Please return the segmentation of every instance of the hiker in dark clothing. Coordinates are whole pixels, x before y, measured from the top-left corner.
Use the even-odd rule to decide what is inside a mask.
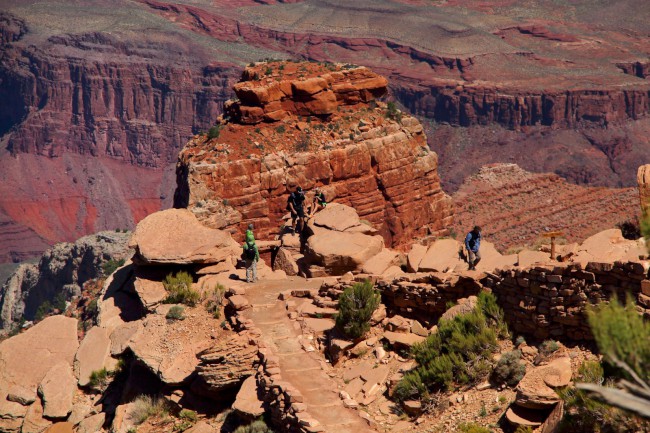
[[[287,205],[287,210],[291,211],[292,225],[292,231],[296,233],[297,222],[299,227],[298,232],[302,232],[304,225],[305,212],[304,207],[305,195],[301,187],[299,185],[295,191],[290,194],[288,198]]]
[[[325,208],[327,204],[326,200],[325,195],[319,187],[316,187],[314,191],[314,195],[309,213],[309,218],[313,217],[317,211]]]
[[[253,231],[253,224],[249,224],[248,229],[245,235],[245,242],[243,246],[243,257],[246,269],[246,280],[248,283],[257,281],[257,262],[260,260],[258,247],[255,242]]]
[[[476,270],[476,265],[480,262],[481,258],[479,250],[480,249],[481,233],[481,229],[479,226],[475,226],[472,231],[468,233],[465,239],[465,246],[468,255],[467,258],[469,266],[469,270]]]

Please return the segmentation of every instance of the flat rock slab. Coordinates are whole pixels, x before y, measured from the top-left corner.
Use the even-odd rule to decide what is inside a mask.
[[[240,254],[240,248],[228,232],[207,228],[201,224],[191,211],[184,209],[169,209],[151,214],[142,220],[137,226],[128,245],[136,250],[134,261],[146,264],[215,264]]]
[[[523,407],[533,409],[548,409],[554,407],[560,400],[559,396],[552,388],[565,386],[570,383],[572,372],[570,358],[566,357],[562,357],[554,360],[547,365],[537,367],[527,372],[516,388],[517,393],[516,400],[516,404]]]
[[[413,273],[418,272],[420,263],[426,254],[428,249],[426,246],[419,244],[413,244],[410,251],[407,256],[407,270]]]
[[[21,393],[23,399],[31,400],[36,398],[37,388],[51,367],[61,362],[65,363],[71,368],[75,354],[79,345],[77,337],[77,320],[59,315],[48,317],[23,333],[6,340],[0,343],[0,398],[0,406],[16,405],[22,408],[20,404],[6,400],[7,393],[12,386],[17,385],[24,389]]]
[[[100,327],[93,327],[87,333],[77,351],[74,362],[74,372],[80,386],[87,386],[90,381],[90,377],[93,371],[100,370],[105,367],[107,360],[110,355],[110,348],[111,342],[105,329]]]
[[[383,336],[384,339],[388,340],[390,344],[398,346],[406,347],[410,347],[425,340],[425,337],[420,336],[412,333],[400,333],[396,332],[386,331]]]
[[[363,265],[362,272],[372,275],[382,275],[390,268],[400,264],[403,255],[397,252],[385,248],[381,252],[370,259]]]
[[[310,237],[307,243],[305,257],[310,263],[332,269],[336,272],[342,273],[359,268],[371,258],[381,252],[384,246],[384,242],[382,236],[371,236],[359,233],[349,233],[333,231],[320,232]]]
[[[236,397],[236,399],[232,406],[232,408],[247,419],[255,419],[264,414],[263,402],[259,400],[256,380],[254,376],[249,376],[243,383]]]
[[[338,203],[329,203],[326,208],[320,211],[314,216],[313,221],[315,225],[333,230],[342,232],[353,227],[361,225],[360,219],[355,209],[349,206]]]
[[[423,272],[446,272],[453,269],[458,265],[462,263],[462,261],[459,257],[459,250],[461,247],[460,243],[453,239],[441,239],[436,241],[429,248],[424,256],[421,260],[418,267],[418,271]]]
[[[529,267],[537,263],[543,264],[551,261],[550,254],[546,252],[525,250],[518,253],[518,266],[525,268]]]
[[[507,420],[514,426],[525,426],[536,427],[542,425],[548,415],[548,411],[529,409],[513,404],[508,409],[505,415]]]
[[[77,427],[76,433],[96,433],[100,431],[106,419],[106,414],[102,412],[91,416],[81,421]]]
[[[47,429],[44,433],[73,433],[73,427],[74,427],[71,423],[67,422],[60,422],[55,424],[54,424]]]
[[[41,400],[37,399],[29,408],[25,416],[22,426],[21,433],[40,433],[53,423],[43,417],[43,408]]]
[[[336,326],[334,320],[323,318],[305,318],[304,321],[306,328],[316,333],[322,333],[332,329]]]
[[[43,413],[45,417],[52,418],[66,418],[72,409],[72,402],[74,393],[76,390],[76,380],[73,374],[70,364],[64,361],[58,361],[46,374],[39,386],[38,391],[42,398],[43,402]]]
[[[134,284],[134,289],[143,305],[148,311],[152,311],[168,296],[168,292],[164,287],[162,281],[154,281],[142,278],[136,277]]]

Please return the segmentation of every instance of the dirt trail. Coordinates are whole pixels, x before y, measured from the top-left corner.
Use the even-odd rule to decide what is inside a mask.
[[[302,393],[309,413],[319,421],[325,432],[347,433],[372,432],[365,421],[353,410],[345,408],[337,392],[337,383],[326,374],[328,366],[318,354],[305,352],[299,343],[300,329],[298,323],[289,319],[283,301],[277,300],[280,292],[292,289],[317,289],[321,284],[321,280],[306,280],[299,278],[291,278],[287,280],[261,282],[247,286],[246,296],[253,306],[246,314],[262,332],[262,338],[273,350],[279,358],[282,377]]]

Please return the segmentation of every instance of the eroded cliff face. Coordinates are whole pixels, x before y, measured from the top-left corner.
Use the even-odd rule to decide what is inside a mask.
[[[4,135],[0,159],[1,182],[0,213],[7,223],[0,223],[0,261],[22,260],[41,253],[48,245],[62,240],[72,241],[85,234],[105,229],[130,228],[147,214],[171,205],[171,191],[173,187],[173,167],[179,149],[194,132],[206,129],[221,112],[223,103],[231,94],[231,86],[238,74],[232,65],[213,63],[209,65],[188,53],[188,48],[171,40],[151,41],[144,37],[142,41],[99,33],[93,33],[50,37],[44,45],[29,45],[30,34],[24,22],[5,14],[0,20],[2,47],[0,69],[0,136]]]
[[[258,64],[245,70],[244,79],[254,77],[258,80],[239,82],[234,89],[240,101],[226,104],[231,120],[223,121],[218,138],[195,136],[180,153],[177,169],[176,207],[189,207],[207,226],[241,232],[251,222],[255,223],[257,236],[265,239],[278,232],[286,207],[287,196],[297,185],[308,191],[317,186],[322,186],[328,200],[353,206],[361,217],[377,227],[388,245],[401,246],[414,239],[445,234],[452,219],[451,200],[441,189],[437,171],[437,155],[428,149],[422,127],[416,119],[374,100],[386,91],[386,80],[365,68],[328,64],[274,62]]]

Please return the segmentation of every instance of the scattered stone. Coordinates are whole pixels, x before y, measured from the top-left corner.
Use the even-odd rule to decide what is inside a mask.
[[[228,300],[229,304],[237,311],[239,311],[247,309],[251,307],[250,303],[246,297],[241,295],[234,295],[228,298]]]
[[[399,333],[387,331],[384,334],[383,338],[387,340],[391,345],[404,347],[409,348],[415,344],[421,342],[425,340],[425,338],[415,334],[407,333]]]
[[[442,315],[441,320],[451,320],[455,317],[461,314],[465,314],[470,312],[474,310],[478,302],[478,298],[475,296],[471,296],[467,298],[463,298],[459,299],[457,305],[450,308]]]
[[[427,337],[429,334],[429,330],[428,330],[421,325],[417,320],[414,320],[411,326],[411,332],[415,334],[423,337]]]
[[[402,406],[403,406],[405,412],[410,416],[415,417],[419,416],[422,412],[422,404],[420,401],[414,400],[408,400],[403,402]]]
[[[145,308],[150,312],[155,310],[155,308],[167,298],[168,294],[161,281],[154,281],[142,278],[136,277],[134,283],[134,288],[140,300]]]

